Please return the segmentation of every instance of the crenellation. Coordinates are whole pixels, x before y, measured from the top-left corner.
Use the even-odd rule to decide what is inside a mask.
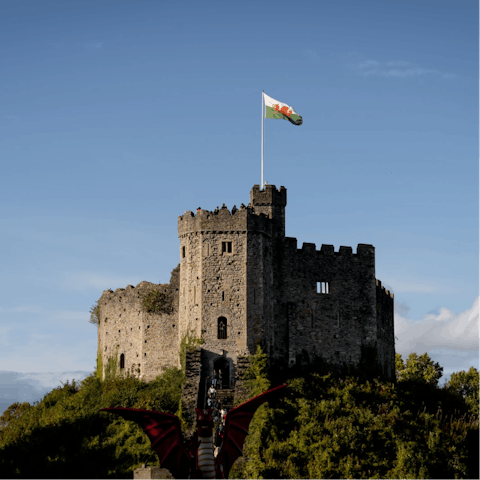
[[[178,228],[180,265],[173,271],[169,284],[158,285],[145,282],[122,289],[104,291],[99,302],[102,320],[99,326],[99,348],[106,362],[118,346],[118,354],[124,353],[127,368],[132,365],[140,377],[151,380],[169,365],[179,366],[178,353],[181,340],[187,335],[202,339],[201,356],[201,382],[205,382],[216,364],[224,369],[231,385],[235,384],[238,359],[252,355],[259,343],[265,347],[271,364],[282,366],[299,364],[307,365],[319,357],[333,364],[361,364],[365,347],[377,350],[379,366],[387,377],[392,377],[394,365],[393,296],[375,277],[375,249],[372,245],[358,244],[355,254],[351,246],[340,246],[337,253],[333,245],[323,244],[318,250],[314,243],[305,242],[299,250],[296,237],[285,237],[286,188],[267,184],[262,191],[257,184],[250,191],[250,204],[230,209],[224,204],[213,211],[200,208],[178,217]],[[156,291],[168,297],[166,311],[146,313],[142,303],[146,291]]]
[[[334,253],[334,246],[332,245],[326,244],[322,244],[321,247],[320,252],[325,255],[333,255]]]
[[[310,254],[314,254],[316,250],[316,247],[314,243],[308,243],[304,242],[301,250],[303,253]]]

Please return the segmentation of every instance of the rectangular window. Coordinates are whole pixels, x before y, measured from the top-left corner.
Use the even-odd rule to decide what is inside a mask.
[[[329,294],[330,292],[329,286],[329,282],[317,282],[317,293],[324,294]]]
[[[222,253],[232,253],[232,242],[222,242]]]
[[[182,248],[182,258],[185,258],[186,248],[184,245]]]

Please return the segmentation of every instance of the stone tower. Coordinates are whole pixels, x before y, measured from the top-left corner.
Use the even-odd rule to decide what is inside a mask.
[[[99,325],[99,350],[105,358],[118,354],[126,366],[132,364],[145,380],[154,378],[168,365],[178,365],[178,353],[181,340],[187,335],[202,339],[201,352],[201,386],[216,369],[224,372],[225,387],[233,386],[237,377],[238,358],[254,353],[257,344],[263,345],[272,364],[286,366],[310,364],[317,358],[339,365],[358,365],[370,354],[386,377],[393,378],[395,358],[393,323],[393,296],[375,277],[375,248],[371,245],[359,244],[355,253],[351,247],[341,246],[337,252],[332,245],[323,245],[317,250],[314,243],[305,243],[297,249],[297,239],[285,236],[286,188],[268,185],[262,190],[255,184],[250,193],[250,204],[229,210],[224,204],[221,209],[188,211],[178,218],[180,266],[174,270],[170,284],[156,285],[143,282],[136,287],[105,292],[99,302],[103,319]],[[147,313],[142,306],[143,292],[154,289],[167,297],[172,304],[161,313]]]
[[[273,303],[270,299],[273,285],[272,253],[276,237],[284,237],[285,224],[286,189],[282,187],[278,190],[273,186],[268,186],[261,192],[257,184],[251,191],[249,206],[230,211],[224,205],[217,213],[199,209],[195,214],[187,212],[178,219],[178,231],[180,242],[180,274],[179,323],[181,336],[191,332],[205,341],[203,348],[207,357],[213,360],[221,354],[229,364],[232,377],[238,355],[247,355],[253,352],[256,344],[261,342],[271,322]]]

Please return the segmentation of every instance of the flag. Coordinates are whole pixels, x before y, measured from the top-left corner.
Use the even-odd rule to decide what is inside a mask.
[[[274,99],[263,93],[264,97],[265,107],[265,118],[278,119],[284,119],[289,121],[295,125],[302,125],[303,121],[302,117],[298,115],[292,107],[284,103],[278,101]]]

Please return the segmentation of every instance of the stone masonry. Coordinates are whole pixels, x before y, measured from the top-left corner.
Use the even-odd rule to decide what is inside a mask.
[[[222,371],[226,379],[225,388],[234,387],[239,375],[239,359],[253,354],[258,343],[264,346],[271,364],[280,366],[307,365],[318,359],[337,365],[357,365],[362,362],[365,351],[373,352],[379,369],[386,378],[394,378],[393,296],[375,277],[375,248],[371,245],[359,244],[355,253],[351,247],[341,246],[337,252],[332,245],[322,245],[318,250],[313,243],[305,243],[299,249],[295,238],[285,237],[285,209],[287,202],[286,188],[267,185],[263,191],[255,184],[250,193],[250,204],[229,210],[226,206],[214,211],[199,209],[195,212],[188,211],[178,219],[180,265],[174,270],[169,284],[158,285],[145,282],[122,289],[104,291],[99,301],[100,315],[98,334],[98,351],[102,356],[104,367],[110,357],[116,356],[119,366],[148,381],[153,379],[169,366],[179,367],[180,341],[187,335],[203,340],[200,351],[188,360],[199,376],[199,386],[191,387],[200,392],[215,369]],[[152,290],[164,295],[166,308],[160,312],[146,312],[142,300]]]

